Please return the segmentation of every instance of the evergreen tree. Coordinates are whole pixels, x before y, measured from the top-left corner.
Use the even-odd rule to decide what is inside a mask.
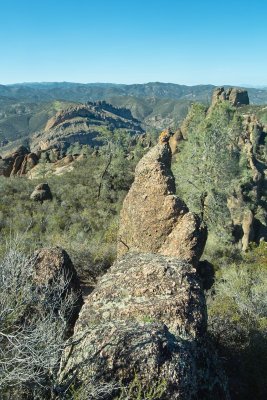
[[[242,120],[236,113],[234,108],[226,101],[215,106],[207,112],[205,107],[200,104],[194,104],[191,109],[187,118],[183,125],[183,129],[186,133],[186,139],[174,164],[173,168],[176,178],[178,194],[183,198],[191,210],[200,214],[209,227],[216,229],[221,234],[225,234],[230,220],[229,211],[227,207],[227,197],[234,189],[237,179],[240,174],[240,167],[239,165],[241,150],[238,145],[238,139],[242,132]]]

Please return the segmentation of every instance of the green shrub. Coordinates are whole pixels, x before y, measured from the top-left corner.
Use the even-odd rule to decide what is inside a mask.
[[[266,378],[267,374],[267,265],[267,243],[262,242],[258,248],[254,248],[244,255],[243,260],[238,264],[231,264],[226,267],[220,268],[217,272],[215,284],[208,296],[207,302],[209,321],[209,331],[216,343],[224,362],[229,379],[233,399],[247,400],[254,399],[262,400],[266,398],[267,394]]]

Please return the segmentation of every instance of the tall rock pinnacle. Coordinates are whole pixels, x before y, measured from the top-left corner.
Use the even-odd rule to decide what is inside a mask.
[[[171,170],[171,150],[169,144],[169,133],[164,130],[160,136],[158,144],[154,147],[141,159],[136,168],[135,173],[135,179],[124,201],[120,217],[120,222],[117,251],[119,257],[128,252],[155,253],[176,257],[196,265],[203,251],[207,236],[207,232],[206,228],[199,217],[189,211],[185,203],[174,194],[176,190],[174,177]]]

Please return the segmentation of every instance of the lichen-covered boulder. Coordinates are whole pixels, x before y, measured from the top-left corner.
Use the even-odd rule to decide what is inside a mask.
[[[120,216],[120,224],[119,228],[117,252],[119,257],[129,251],[158,253],[173,256],[196,265],[203,251],[207,236],[207,231],[206,227],[197,215],[190,212],[184,202],[175,195],[176,190],[174,177],[171,170],[171,149],[169,145],[169,139],[168,132],[163,132],[157,145],[150,150],[140,161],[137,166],[135,172],[135,179],[124,201]]]
[[[86,383],[91,377],[96,384],[114,381],[125,387],[137,376],[141,386],[148,388],[156,383],[160,384],[164,383],[164,392],[160,399],[186,400],[201,399],[227,399],[227,392],[222,371],[214,353],[206,336],[206,326],[207,320],[205,298],[195,269],[190,265],[175,258],[156,254],[139,254],[129,253],[114,264],[109,272],[101,278],[96,288],[86,300],[76,324],[71,346],[65,351],[61,361],[60,381],[63,387],[73,380]]]

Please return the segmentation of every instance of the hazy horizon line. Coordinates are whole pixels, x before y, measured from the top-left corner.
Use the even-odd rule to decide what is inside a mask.
[[[123,85],[127,86],[136,85],[143,85],[159,83],[160,84],[171,84],[175,85],[192,87],[195,86],[217,86],[215,87],[229,86],[249,88],[262,89],[267,89],[267,84],[255,85],[247,83],[248,84],[240,83],[236,83],[232,84],[226,83],[222,83],[218,84],[214,83],[196,83],[192,84],[186,83],[181,83],[166,81],[159,81],[137,82],[130,83],[116,82],[106,82],[102,81],[92,82],[67,81],[60,81],[54,80],[56,81],[28,81],[20,82],[4,83],[0,83],[0,85],[5,86],[21,85],[38,84],[62,84],[67,83],[71,84],[90,85]]]

